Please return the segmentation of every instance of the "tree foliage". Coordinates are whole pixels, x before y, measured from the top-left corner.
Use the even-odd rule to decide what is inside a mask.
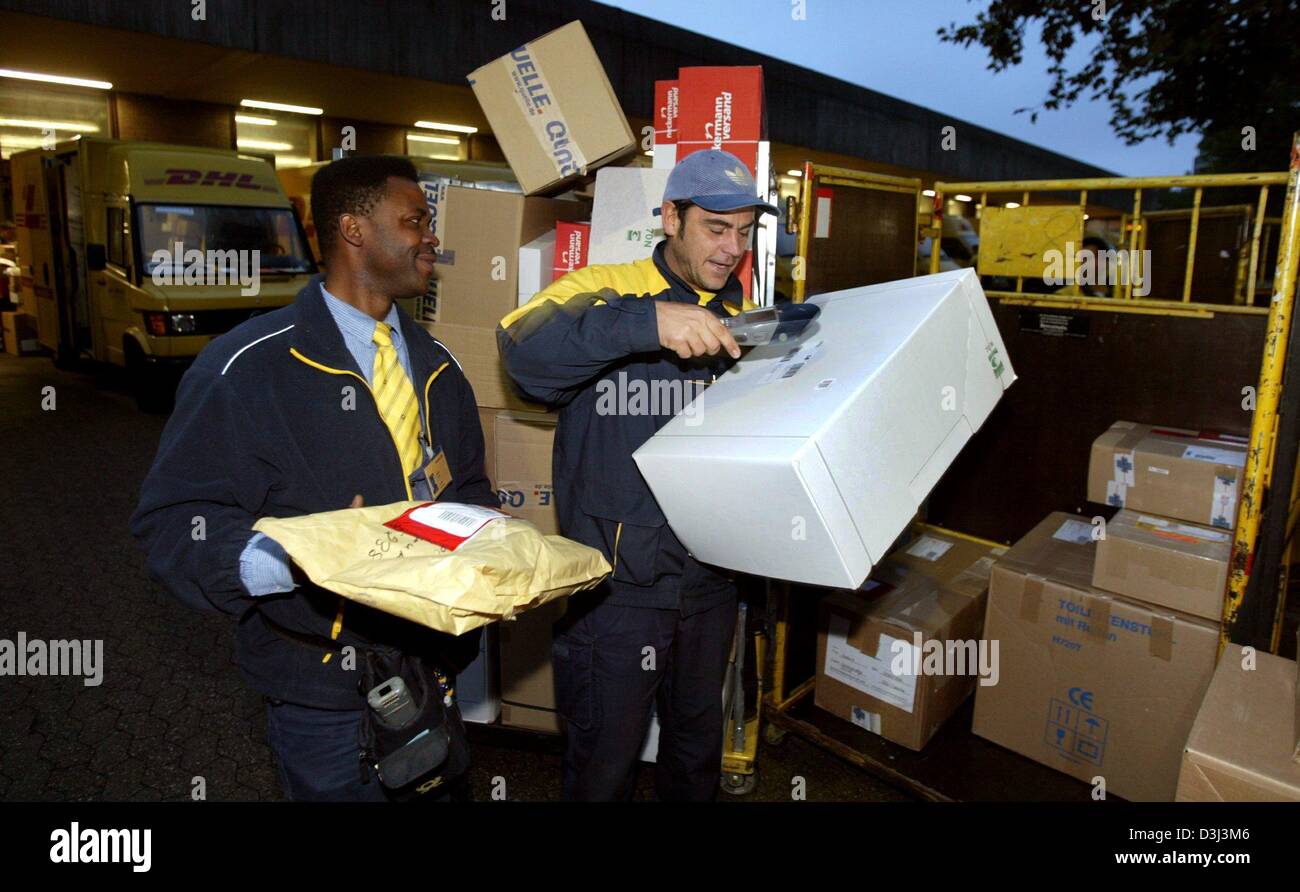
[[[1104,100],[1109,105],[1113,130],[1130,145],[1161,136],[1170,142],[1187,133],[1200,135],[1203,166],[1220,170],[1279,170],[1287,166],[1292,132],[1300,127],[1300,3],[1277,0],[994,0],[970,23],[939,28],[940,39],[964,46],[979,45],[989,53],[989,68],[996,73],[1023,62],[1025,36],[1035,25],[1049,61],[1050,88],[1040,107],[1016,110],[1029,113],[1035,122],[1040,111],[1066,109],[1081,98]],[[1076,48],[1088,50],[1081,61]],[[1255,149],[1247,148],[1253,131]]]

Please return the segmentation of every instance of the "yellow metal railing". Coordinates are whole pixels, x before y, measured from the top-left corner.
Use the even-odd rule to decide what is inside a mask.
[[[1111,298],[1081,295],[1023,293],[1023,279],[1017,279],[1016,292],[986,290],[988,296],[1010,304],[1208,318],[1219,313],[1267,315],[1267,330],[1249,439],[1249,450],[1240,486],[1229,580],[1224,600],[1220,648],[1226,645],[1240,612],[1260,536],[1262,506],[1277,449],[1276,434],[1288,339],[1294,310],[1297,271],[1300,267],[1300,194],[1296,188],[1300,166],[1300,132],[1293,138],[1290,171],[1273,173],[1214,174],[1193,176],[935,183],[933,232],[942,233],[944,194],[979,195],[979,208],[986,208],[989,195],[1021,193],[1021,206],[1028,205],[1032,193],[1079,191],[1078,207],[1085,208],[1089,191],[1133,191],[1132,209],[1122,217],[1130,251],[1137,252],[1145,242],[1144,221],[1167,212],[1143,212],[1143,189],[1194,188],[1192,208],[1175,212],[1188,215],[1190,226],[1181,300],[1134,298],[1132,273],[1125,277],[1122,299],[1116,287]],[[1251,233],[1249,260],[1245,275],[1244,303],[1220,304],[1194,301],[1192,286],[1200,218],[1233,210],[1239,212],[1241,206],[1202,207],[1205,189],[1259,186],[1257,203],[1247,207]],[[1268,306],[1253,306],[1259,271],[1268,253],[1271,224],[1276,224],[1278,244],[1276,271]],[[1286,480],[1286,543],[1283,561],[1289,558],[1291,540],[1300,514],[1300,485]],[[1281,218],[1265,218],[1270,186],[1287,186]],[[1281,593],[1273,619],[1272,650],[1278,649],[1285,593]],[[930,273],[939,272],[939,251],[934,250],[930,259]]]
[[[816,190],[819,185],[830,185],[914,195],[917,199],[912,224],[913,233],[919,228],[919,216],[921,181],[916,178],[902,177],[843,168],[808,161],[804,164],[799,196],[796,257],[803,264],[807,264],[811,249],[811,241],[814,237],[813,216],[815,212]],[[794,277],[793,300],[801,303],[807,296],[807,272],[802,266]],[[937,239],[934,249],[937,257]]]
[[[1258,542],[1264,493],[1269,484],[1277,447],[1276,434],[1285,369],[1285,358],[1295,304],[1296,279],[1300,263],[1300,137],[1298,133],[1293,136],[1285,200],[1283,205],[1277,262],[1268,314],[1267,329],[1244,474],[1241,484],[1227,596],[1224,605],[1220,650],[1229,642],[1228,636],[1241,608]],[[1280,641],[1282,612],[1285,595],[1281,592],[1273,620],[1271,650],[1276,653]],[[1284,522],[1288,522],[1296,507],[1294,481],[1283,481],[1288,500]],[[1289,550],[1285,548],[1281,559],[1285,562]],[[1281,511],[1280,504],[1272,510]]]
[[[1132,209],[1123,216],[1130,258],[1138,258],[1144,243],[1145,221],[1170,212],[1143,212],[1143,190],[1178,188],[1194,188],[1192,208],[1178,212],[1189,215],[1188,250],[1179,300],[1136,298],[1133,294],[1134,276],[1130,270],[1123,284],[1121,300],[1117,282],[1111,297],[1063,294],[1040,294],[1023,292],[1024,277],[1017,278],[1015,291],[988,289],[986,295],[1013,304],[1060,307],[1064,304],[1078,308],[1158,315],[1206,317],[1216,313],[1268,314],[1269,308],[1252,306],[1259,265],[1268,247],[1261,248],[1261,237],[1266,233],[1264,212],[1270,187],[1287,184],[1288,176],[1286,172],[1264,173],[1212,174],[1187,176],[967,182],[935,182],[933,232],[942,233],[945,194],[978,195],[981,215],[990,195],[1020,193],[1020,206],[1027,207],[1032,193],[1079,192],[1077,207],[1086,212],[1089,191],[1132,191]],[[1202,207],[1205,189],[1260,187],[1251,240],[1250,258],[1243,303],[1225,304],[1194,301],[1193,289],[1196,246],[1202,218],[1223,213],[1222,207]],[[930,257],[930,272],[939,272],[940,257],[936,251]]]

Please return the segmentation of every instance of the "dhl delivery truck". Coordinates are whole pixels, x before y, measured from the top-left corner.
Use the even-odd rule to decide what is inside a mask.
[[[86,359],[125,367],[141,409],[163,409],[170,401],[179,372],[213,338],[254,315],[288,304],[317,269],[302,227],[269,162],[230,150],[84,138],[11,156],[22,304],[37,316],[38,338],[62,366]]]

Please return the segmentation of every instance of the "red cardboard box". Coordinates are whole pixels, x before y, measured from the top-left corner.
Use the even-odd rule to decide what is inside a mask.
[[[553,279],[557,279],[568,273],[587,266],[591,235],[591,223],[557,222],[553,271]]]
[[[764,100],[762,68],[758,66],[731,66],[727,67],[693,67],[679,69],[679,106],[680,110],[677,161],[695,151],[721,148],[739,157],[756,176],[758,142],[763,138],[764,122]]]
[[[765,109],[762,70],[760,66],[679,68],[679,131],[674,161],[679,161],[694,151],[721,149],[739,157],[757,179],[758,142],[764,137],[765,124],[764,113]],[[735,271],[742,285],[747,298],[751,294],[753,257],[750,251]]]

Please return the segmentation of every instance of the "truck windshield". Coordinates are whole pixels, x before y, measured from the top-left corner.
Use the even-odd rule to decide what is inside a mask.
[[[183,255],[195,250],[202,251],[205,265],[251,264],[251,251],[258,251],[258,264],[262,272],[300,273],[312,271],[313,264],[291,209],[227,206],[143,204],[138,206],[138,227],[144,273],[149,276],[159,266],[189,264],[193,257],[177,256],[179,242]]]

